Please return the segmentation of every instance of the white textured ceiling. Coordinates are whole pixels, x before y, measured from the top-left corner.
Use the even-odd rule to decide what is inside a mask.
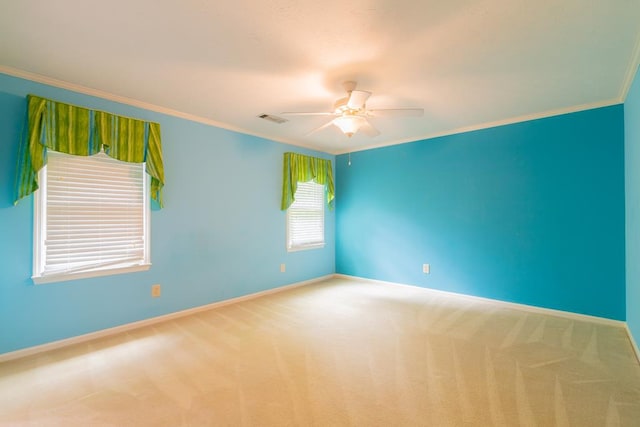
[[[113,0],[105,2],[86,0],[0,0],[0,71],[78,88],[89,93],[108,93],[111,97],[236,130],[336,154],[553,114],[622,102],[637,66],[640,29],[640,0],[379,0],[321,1],[269,0]],[[280,125],[257,118],[262,112],[277,115],[284,111],[330,111],[334,100],[345,95],[340,84],[348,79],[358,81],[358,89],[373,91],[368,108],[424,107],[424,117],[370,119],[382,134],[372,139],[358,133],[349,140],[332,126],[307,137],[308,132],[328,121],[328,117],[287,117],[291,120]]]

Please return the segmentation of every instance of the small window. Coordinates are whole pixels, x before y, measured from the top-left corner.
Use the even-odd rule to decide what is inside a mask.
[[[40,188],[35,194],[34,237],[34,264],[33,279],[35,283],[43,283],[146,270],[150,267],[149,240],[149,213],[148,180],[144,171],[145,163],[128,163],[113,159],[102,153],[92,156],[75,156],[47,150],[47,164],[39,173]]]
[[[324,247],[324,203],[325,187],[312,181],[306,182],[299,182],[294,196],[295,200],[287,210],[287,251],[293,251]]]

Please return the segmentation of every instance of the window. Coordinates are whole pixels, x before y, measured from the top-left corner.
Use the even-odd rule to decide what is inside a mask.
[[[39,173],[40,188],[36,193],[34,223],[34,264],[33,279],[35,283],[42,283],[145,270],[150,267],[149,241],[149,210],[148,183],[144,163],[129,163],[112,159],[102,152],[93,156],[75,156],[47,150],[48,163]]]
[[[324,246],[324,196],[325,186],[318,184],[312,181],[298,183],[294,201],[287,210],[287,251],[294,251],[315,248],[320,248]]]

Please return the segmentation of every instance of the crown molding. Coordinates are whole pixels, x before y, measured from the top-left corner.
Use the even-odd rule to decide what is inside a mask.
[[[382,143],[360,147],[349,150],[339,150],[330,154],[339,155],[378,148],[432,139],[447,136],[475,131],[540,119],[567,114],[615,105],[622,103],[618,98],[609,100],[585,104],[557,109],[494,121],[454,129],[443,132],[438,132],[429,134],[414,138],[390,141]]]
[[[0,65],[0,73],[98,98],[178,118],[272,141],[333,155],[338,155],[437,138],[512,124],[592,109],[610,106],[623,103],[635,76],[635,72],[640,62],[640,39],[639,37],[630,67],[626,75],[620,98],[557,109],[468,126],[441,132],[437,132],[415,137],[389,141],[358,147],[334,150],[321,149],[295,140],[276,138],[231,125],[208,118],[172,109],[88,87],[14,68]]]
[[[164,107],[154,104],[96,89],[84,86],[38,74],[6,66],[0,65],[0,73],[42,84],[122,104],[182,119],[207,125],[276,142],[322,152],[316,147],[293,140],[283,139],[279,139],[242,128],[234,126],[208,118]]]
[[[626,100],[629,91],[632,85],[637,72],[638,68],[640,64],[640,34],[636,41],[634,50],[632,55],[630,61],[621,89],[619,97],[620,103],[624,103]]]

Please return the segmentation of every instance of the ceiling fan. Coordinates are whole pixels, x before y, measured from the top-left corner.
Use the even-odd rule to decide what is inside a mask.
[[[425,111],[421,108],[379,109],[367,109],[366,102],[371,95],[369,91],[355,90],[357,83],[352,81],[343,82],[343,86],[349,96],[337,100],[334,104],[334,111],[330,112],[283,112],[282,115],[313,116],[334,116],[335,118],[323,125],[311,131],[309,135],[333,125],[337,126],[347,137],[351,137],[359,131],[370,137],[375,137],[381,133],[366,119],[373,117],[422,116]]]

